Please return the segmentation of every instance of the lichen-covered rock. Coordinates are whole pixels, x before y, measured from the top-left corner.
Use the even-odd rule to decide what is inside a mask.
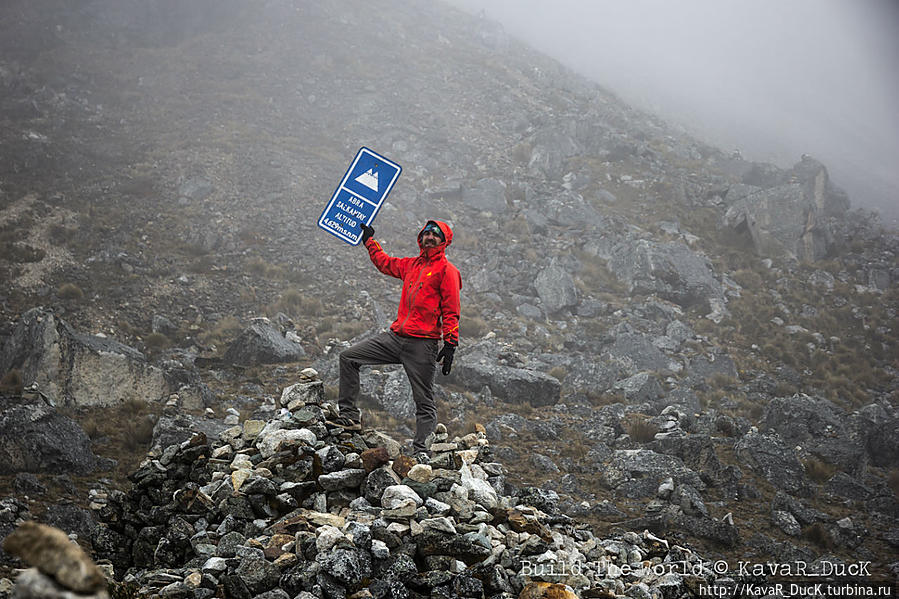
[[[39,400],[35,401],[7,398],[0,404],[0,474],[13,474],[18,472],[87,474],[106,464],[93,454],[90,439],[77,423]]]
[[[734,445],[734,452],[740,462],[759,474],[776,486],[793,495],[807,496],[811,493],[804,469],[793,449],[786,446],[780,438],[775,435],[764,435],[752,430],[746,434]]]
[[[307,354],[302,345],[285,337],[281,332],[265,321],[252,322],[229,346],[223,358],[226,363],[247,366],[299,361]]]
[[[760,255],[774,257],[786,255],[804,261],[816,261],[825,256],[834,243],[832,219],[842,215],[850,208],[846,193],[831,183],[826,168],[816,160],[807,157],[793,167],[792,174],[797,182],[759,190],[742,189],[726,212],[724,220],[725,225],[736,231],[746,230],[751,236],[756,250]]]
[[[498,364],[494,356],[490,356],[487,351],[479,348],[470,353],[462,350],[446,380],[451,383],[461,385],[474,391],[479,391],[485,387],[489,388],[493,396],[504,401],[514,403],[529,403],[535,406],[547,406],[556,404],[559,400],[561,391],[561,384],[557,379],[542,372]]]
[[[608,265],[615,276],[627,285],[631,293],[655,293],[663,298],[685,307],[696,306],[712,309],[714,302],[724,302],[723,286],[715,277],[709,260],[680,242],[655,242],[643,239],[622,241],[613,248]]]
[[[649,497],[654,496],[660,483],[668,477],[673,478],[675,482],[688,484],[697,489],[704,489],[705,485],[697,473],[687,468],[678,457],[660,454],[650,450],[641,449],[639,450],[616,450],[610,463],[601,476],[601,481],[618,495],[628,497]]]
[[[552,315],[566,308],[576,306],[578,301],[577,289],[572,276],[558,264],[554,262],[537,274],[534,285],[547,313]]]
[[[66,322],[56,317],[53,312],[42,308],[34,308],[23,314],[12,333],[0,349],[0,374],[15,369],[19,370],[26,385],[36,383],[40,391],[52,402],[57,404],[70,403],[80,406],[105,406],[116,405],[132,399],[150,402],[160,400],[168,395],[169,387],[162,370],[149,364],[139,351],[108,338],[79,333]]]

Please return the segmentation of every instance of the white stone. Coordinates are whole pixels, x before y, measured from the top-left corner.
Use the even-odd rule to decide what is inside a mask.
[[[376,539],[372,539],[371,550],[372,556],[376,559],[382,560],[387,559],[390,555],[390,551],[388,546],[383,541]]]
[[[302,441],[309,445],[314,445],[317,439],[314,433],[306,428],[298,429],[278,430],[266,435],[261,441],[257,441],[257,446],[263,458],[268,458],[275,454],[280,443],[287,441]]]
[[[448,533],[455,535],[457,531],[454,526],[452,521],[448,518],[444,517],[436,517],[422,520],[420,524],[425,530],[433,530]]]
[[[416,507],[422,505],[423,501],[419,495],[411,488],[405,485],[394,485],[386,488],[381,498],[382,507],[386,509],[394,509],[402,507],[409,501],[413,501]]]
[[[432,477],[432,468],[430,465],[422,464],[417,464],[409,470],[407,475],[409,479],[421,483],[427,483],[431,481]]]
[[[495,490],[487,481],[474,477],[471,470],[468,466],[464,466],[460,469],[462,486],[468,491],[468,498],[489,510],[497,507],[499,502],[498,495]]]
[[[449,514],[452,506],[430,497],[425,500],[425,507],[428,509],[429,513],[439,516],[443,516]]]
[[[326,554],[332,550],[336,544],[345,538],[345,536],[340,530],[333,526],[327,525],[319,527],[317,531],[316,548],[319,554]]]

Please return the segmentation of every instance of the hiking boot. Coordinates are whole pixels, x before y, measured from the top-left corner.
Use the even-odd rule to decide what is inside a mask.
[[[339,427],[349,431],[361,431],[362,429],[361,421],[353,420],[347,417],[337,417],[324,421],[329,425]]]

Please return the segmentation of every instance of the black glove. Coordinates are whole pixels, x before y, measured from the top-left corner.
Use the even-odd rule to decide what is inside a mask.
[[[455,345],[445,342],[442,348],[438,354],[436,360],[439,364],[442,359],[442,374],[446,376],[450,374],[451,369],[454,357],[454,353],[456,349]]]
[[[362,242],[363,244],[369,240],[374,234],[374,229],[366,224],[362,223],[360,225],[362,232]]]

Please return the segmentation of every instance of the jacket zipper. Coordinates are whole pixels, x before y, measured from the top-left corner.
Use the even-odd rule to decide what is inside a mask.
[[[420,267],[418,277],[413,285],[414,291],[409,300],[407,310],[407,314],[399,328],[401,333],[403,331],[406,323],[411,315],[411,309],[415,298],[417,294],[421,287],[419,284],[425,269],[423,268],[423,264],[421,269]],[[419,285],[416,289],[415,285]]]

